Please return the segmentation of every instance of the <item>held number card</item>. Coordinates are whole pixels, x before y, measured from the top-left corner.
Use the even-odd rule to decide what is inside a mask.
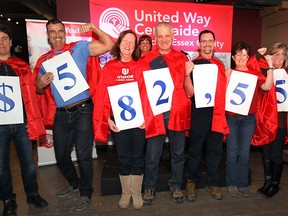
[[[288,98],[287,100],[288,94],[288,76],[286,71],[284,70],[286,69],[276,69],[273,71],[273,75],[274,83],[276,88],[277,106],[278,111],[287,112],[288,110]]]
[[[249,110],[250,108],[258,78],[256,75],[254,75],[246,73],[233,70],[231,74],[230,80],[227,88],[226,95],[226,99],[225,110],[228,111],[239,114],[244,115],[248,115]]]
[[[69,51],[66,51],[62,53],[44,62],[43,61],[43,66],[47,72],[52,72],[54,76],[54,78],[53,83],[64,101],[66,101],[70,99],[84,91],[88,89],[89,87],[85,79],[82,74],[71,55]]]
[[[213,107],[214,105],[216,88],[218,73],[218,66],[215,64],[198,64],[200,65],[195,65],[195,66],[192,73],[193,78],[194,92],[195,102],[196,108],[198,108]]]
[[[142,105],[138,86],[138,82],[132,82],[130,83],[122,84],[108,87],[108,92],[113,113],[114,114],[115,122],[119,130],[123,130],[127,129],[136,128],[140,126],[144,122],[144,118],[142,109]]]
[[[5,76],[0,76],[0,125],[17,124],[24,123],[23,116],[23,108],[22,95],[21,93],[19,77]]]
[[[165,67],[165,68],[149,70],[143,72],[146,87],[149,101],[150,103],[151,108],[153,112],[154,116],[165,112],[170,111],[171,107],[173,92],[174,88],[174,84],[168,67]]]

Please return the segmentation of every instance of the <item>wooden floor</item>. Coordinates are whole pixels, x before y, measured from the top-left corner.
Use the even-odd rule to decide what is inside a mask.
[[[89,207],[81,212],[73,212],[73,202],[79,198],[79,192],[65,198],[58,198],[55,194],[67,184],[55,165],[43,166],[37,168],[37,173],[39,188],[39,193],[48,201],[49,205],[48,209],[42,211],[26,204],[26,198],[23,189],[22,181],[17,157],[12,147],[11,156],[11,164],[13,172],[13,178],[14,190],[17,195],[17,202],[18,206],[17,213],[18,216],[34,215],[52,216],[61,215],[110,216],[142,216],[147,215],[176,216],[180,215],[199,216],[229,216],[233,215],[274,216],[288,216],[288,167],[285,163],[282,179],[280,192],[272,198],[265,198],[255,192],[262,185],[263,179],[263,175],[261,159],[261,154],[256,150],[251,152],[250,166],[251,170],[251,182],[250,189],[252,193],[249,197],[230,197],[225,187],[221,188],[224,196],[223,200],[217,201],[211,198],[204,188],[199,190],[197,200],[193,203],[185,202],[181,204],[175,204],[171,198],[169,192],[158,192],[156,198],[154,205],[144,207],[140,210],[134,210],[131,208],[124,210],[118,208],[119,195],[101,196],[100,180],[104,162],[105,160],[109,160],[107,152],[110,148],[104,150],[101,148],[97,150],[98,158],[94,160],[94,184],[93,182],[94,192],[92,201]],[[4,211],[2,201],[0,207],[0,212]]]

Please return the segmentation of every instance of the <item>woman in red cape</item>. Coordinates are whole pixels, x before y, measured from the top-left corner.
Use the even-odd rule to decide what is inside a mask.
[[[269,140],[269,139],[259,145],[263,145],[262,150],[264,173],[264,185],[256,191],[267,197],[271,197],[278,193],[283,167],[283,145],[285,141],[285,137],[287,134],[287,112],[281,112],[273,111],[271,110],[271,115],[267,115],[259,116],[268,121],[262,125],[265,126],[260,131],[264,129],[264,134],[259,135],[259,137],[264,136],[268,133],[267,127],[270,126],[271,120],[277,119],[277,127],[275,139]],[[270,50],[268,54],[273,55],[272,59],[273,65],[273,69],[286,69],[285,65],[287,56],[287,46],[282,43],[275,43]],[[276,109],[278,108],[273,106],[276,102],[276,98],[272,101],[265,98],[261,102],[261,108],[266,107],[266,109],[270,107]],[[267,70],[267,64],[263,61],[263,57],[259,59],[259,64],[261,68]],[[271,92],[271,97],[276,96],[275,88]],[[276,119],[272,114],[275,113],[277,114]],[[275,73],[278,71],[272,71]]]

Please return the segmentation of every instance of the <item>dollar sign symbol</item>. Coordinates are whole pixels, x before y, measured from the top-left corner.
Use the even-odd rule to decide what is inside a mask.
[[[9,91],[9,88],[13,93],[13,87],[8,85],[5,85],[3,82],[1,86],[0,84],[0,104],[4,103],[3,104],[3,109],[0,108],[0,111],[5,112],[7,112],[11,110],[15,107],[15,105],[14,101],[7,97],[6,96],[6,87]],[[2,94],[1,92],[2,89]]]

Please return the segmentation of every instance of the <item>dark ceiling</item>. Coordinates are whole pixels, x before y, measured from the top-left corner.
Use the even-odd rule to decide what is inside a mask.
[[[0,0],[0,12],[1,18],[7,20],[9,17],[13,23],[14,21],[14,23],[18,21],[20,23],[25,21],[25,19],[49,19],[55,17],[56,17],[56,0]]]

